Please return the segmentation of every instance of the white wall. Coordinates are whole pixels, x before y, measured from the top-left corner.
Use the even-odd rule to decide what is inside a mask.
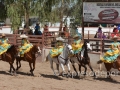
[[[95,34],[98,29],[98,27],[85,27],[84,29],[84,33],[87,34],[88,34],[88,30],[90,33],[91,34]],[[0,28],[0,33],[7,33],[12,34],[13,32],[12,33],[11,28],[6,26],[7,27],[2,27],[2,31]],[[59,27],[49,27],[49,31],[59,31]],[[113,30],[113,28],[103,28],[102,31],[105,32],[110,32],[108,31],[112,32]],[[79,30],[80,34],[82,30],[82,28],[81,27],[77,29]],[[41,28],[41,31],[43,31],[43,28]]]
[[[88,30],[90,33],[91,34],[95,34],[98,29],[98,27],[85,27],[84,29],[84,33],[87,34],[88,34]],[[102,28],[102,31],[105,32],[110,32],[108,31],[112,32],[113,30],[113,28]],[[57,27],[51,27],[50,26],[49,31],[58,31],[60,29]],[[78,29],[80,33],[82,32],[82,28],[81,27],[79,28]]]

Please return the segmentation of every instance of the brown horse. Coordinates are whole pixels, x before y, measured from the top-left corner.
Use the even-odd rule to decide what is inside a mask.
[[[112,63],[104,63],[105,67],[107,71],[107,77],[110,78],[110,71],[112,68],[117,69],[120,71],[120,55],[119,55],[116,60]],[[99,64],[103,62],[101,61],[96,62]]]
[[[39,52],[39,48],[38,45],[33,45],[33,46],[30,51],[24,54],[24,57],[22,57],[18,56],[16,59],[17,70],[16,68],[17,71],[21,66],[21,61],[20,63],[21,60],[29,62],[30,70],[31,74],[34,75],[33,72],[35,68],[36,57],[36,53]],[[33,68],[32,66],[33,63]]]
[[[12,73],[12,68],[15,74],[16,72],[16,71],[13,65],[13,64],[18,52],[17,47],[14,45],[12,45],[5,53],[1,55],[1,59],[4,61],[8,62],[10,65],[10,73]]]

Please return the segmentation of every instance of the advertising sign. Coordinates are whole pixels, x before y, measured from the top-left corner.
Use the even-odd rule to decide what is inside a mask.
[[[84,22],[88,22],[101,23],[109,23],[116,24],[120,24],[120,2],[83,2],[83,14]]]

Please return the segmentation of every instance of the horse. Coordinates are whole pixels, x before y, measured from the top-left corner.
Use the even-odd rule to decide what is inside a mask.
[[[107,71],[107,78],[111,78],[110,73],[110,71],[112,68],[117,69],[120,71],[120,55],[119,55],[116,60],[112,63],[106,63],[104,62],[105,67]],[[101,64],[102,62],[103,61],[98,61],[97,64]]]
[[[12,69],[15,75],[16,73],[16,71],[13,65],[13,64],[18,52],[17,47],[18,46],[12,45],[11,46],[6,52],[1,55],[1,59],[4,61],[8,62],[10,65],[10,71],[8,72],[12,73]]]
[[[70,60],[72,64],[73,68],[77,75],[79,75],[79,74],[76,69],[74,64],[77,63],[79,67],[79,71],[81,74],[81,66],[83,66],[85,68],[84,75],[86,75],[87,68],[86,65],[88,65],[91,70],[94,74],[94,78],[95,77],[95,73],[92,68],[90,61],[90,58],[88,54],[88,50],[90,50],[91,52],[92,49],[88,41],[84,41],[84,43],[82,47],[82,51],[80,52],[80,56],[74,56],[70,58]],[[80,57],[83,56],[82,58]],[[81,56],[81,54],[82,54],[82,55]]]
[[[55,71],[53,67],[53,62],[57,63],[56,64],[57,69],[60,76],[59,69],[59,65],[60,65],[62,69],[62,76],[64,73],[63,72],[65,72],[64,66],[65,64],[68,68],[68,72],[70,73],[70,69],[69,60],[69,56],[72,52],[73,54],[72,46],[71,45],[66,43],[63,48],[63,50],[61,54],[55,57],[51,57],[50,53],[47,55],[46,60],[47,62],[49,59],[51,67],[52,71],[53,70],[55,77],[57,74],[56,75]]]
[[[21,66],[21,61],[20,63],[21,60],[29,62],[30,69],[31,75],[34,75],[33,70],[34,72],[36,59],[37,58],[36,55],[36,53],[41,53],[40,49],[38,45],[33,45],[33,46],[30,50],[30,51],[24,54],[24,57],[17,56],[16,59],[16,64],[17,66],[16,70],[20,70],[19,69]],[[33,63],[33,68],[32,66]]]

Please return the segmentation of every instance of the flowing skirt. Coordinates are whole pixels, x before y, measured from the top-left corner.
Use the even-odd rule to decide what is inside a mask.
[[[30,51],[33,46],[32,44],[26,44],[20,48],[20,56],[23,57],[24,57],[24,54]]]
[[[61,54],[63,50],[63,46],[59,46],[58,48],[52,48],[50,51],[50,55],[52,58],[56,57]]]
[[[72,43],[72,47],[75,55],[76,54],[79,53],[82,49],[83,44],[75,44],[77,45],[73,44]]]
[[[117,48],[114,50],[111,49],[106,52],[103,57],[100,57],[100,61],[101,60],[106,63],[113,63],[119,55],[119,50]]]
[[[9,49],[11,45],[7,43],[3,43],[5,44],[0,45],[0,55],[4,53]]]

